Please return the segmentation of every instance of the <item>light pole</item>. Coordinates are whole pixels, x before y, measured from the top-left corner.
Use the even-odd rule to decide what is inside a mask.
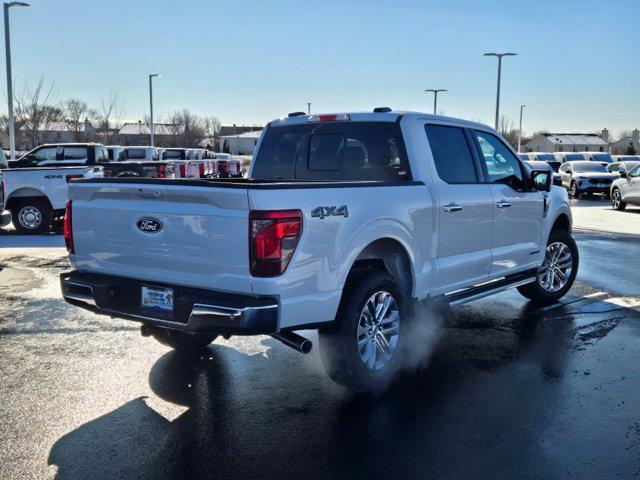
[[[15,161],[15,132],[13,106],[12,73],[11,66],[10,38],[9,23],[9,8],[15,6],[22,6],[26,7],[31,6],[27,3],[23,2],[14,1],[12,2],[4,2],[4,19],[5,39],[6,61],[7,86],[8,98],[8,123],[9,131],[10,153],[10,159]]]
[[[516,56],[517,54],[512,52],[502,53],[495,53],[492,52],[488,53],[484,53],[484,56],[494,56],[498,58],[498,66],[497,89],[496,103],[495,124],[495,129],[498,130],[499,116],[500,93],[501,81],[501,69],[502,57],[507,56]]]
[[[154,147],[154,130],[155,128],[153,114],[153,89],[152,84],[153,86],[152,79],[155,77],[160,77],[160,74],[156,73],[152,73],[154,74],[149,74],[149,87],[150,109],[150,146]]]
[[[444,89],[426,89],[425,92],[430,92],[434,93],[434,107],[433,112],[434,116],[436,114],[437,104],[437,97],[439,92],[445,92],[448,90]]]
[[[310,114],[311,104],[310,102],[307,102],[307,113]]]
[[[518,153],[520,153],[521,149],[522,129],[523,113],[523,109],[527,106],[525,105],[521,105],[520,108],[519,130],[518,135]]]

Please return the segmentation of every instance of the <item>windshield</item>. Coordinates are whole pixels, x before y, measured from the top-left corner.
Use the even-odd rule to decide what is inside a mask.
[[[592,156],[594,161],[610,163],[613,161],[611,155],[610,155],[606,153],[601,153],[599,154],[593,154]]]
[[[640,160],[636,160],[632,161],[624,161],[624,167],[626,171],[630,171],[634,168],[640,164]]]
[[[584,156],[580,154],[566,154],[565,157],[566,161],[578,161],[585,160]]]
[[[266,132],[256,158],[251,177],[261,180],[288,179],[330,181],[347,181],[370,180],[397,181],[410,180],[411,176],[403,140],[399,127],[395,122],[325,122],[269,127]]]
[[[606,167],[600,163],[596,162],[588,161],[579,161],[577,162],[572,162],[573,171],[581,173],[593,172],[604,173],[608,173]]]

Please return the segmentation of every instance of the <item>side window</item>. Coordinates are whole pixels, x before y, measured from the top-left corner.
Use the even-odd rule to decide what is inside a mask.
[[[57,147],[47,147],[39,150],[33,153],[33,156],[35,160],[36,165],[50,164],[57,161]]]
[[[491,134],[479,131],[473,131],[476,137],[481,151],[481,162],[486,170],[488,176],[487,179],[489,183],[496,183],[505,184],[517,191],[523,191],[526,187],[520,161],[517,158],[498,138]]]
[[[64,158],[63,156],[64,161],[71,161],[82,162],[86,161],[88,157],[87,148],[85,147],[65,147],[64,150]]]
[[[449,126],[431,125],[426,125],[425,128],[438,176],[444,181],[450,184],[478,183],[478,177],[471,151],[464,132],[462,128]]]
[[[640,165],[638,165],[630,171],[628,175],[630,177],[636,177],[640,176]]]
[[[106,148],[107,147],[96,147],[96,163],[102,163],[109,162],[109,154]]]

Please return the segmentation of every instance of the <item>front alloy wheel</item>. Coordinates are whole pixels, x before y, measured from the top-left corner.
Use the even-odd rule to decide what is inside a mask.
[[[545,253],[544,261],[537,273],[536,280],[530,283],[517,287],[519,292],[528,299],[540,304],[547,304],[552,303],[560,299],[569,291],[576,277],[579,265],[579,253],[576,242],[568,231],[562,230],[553,230],[550,234]]]
[[[568,246],[561,242],[555,242],[548,245],[546,250],[545,259],[541,272],[538,277],[538,281],[541,287],[548,292],[555,293],[562,289],[567,283],[571,275],[573,267],[573,261],[572,254]]]

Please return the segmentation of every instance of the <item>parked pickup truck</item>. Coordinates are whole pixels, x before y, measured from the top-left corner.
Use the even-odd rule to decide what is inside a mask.
[[[103,177],[102,166],[45,166],[26,168],[11,168],[2,172],[5,203],[4,208],[10,212],[13,225],[20,234],[40,234],[49,230],[54,221],[63,217],[68,196],[69,180],[76,178],[88,178]]]
[[[138,147],[120,147],[112,150],[114,156],[117,150],[118,155],[116,159],[104,165],[104,177],[139,177],[162,178],[166,178],[166,172],[167,162],[159,162],[160,154],[157,148],[146,146]]]
[[[435,321],[428,308],[412,315],[414,305],[440,301],[453,306],[513,287],[535,302],[552,303],[567,293],[577,274],[579,253],[571,234],[572,218],[566,190],[552,185],[551,169],[533,170],[526,168],[504,138],[486,125],[420,113],[399,113],[383,107],[371,113],[300,115],[273,121],[264,129],[247,179],[209,180],[94,179],[73,181],[65,221],[65,237],[73,270],[61,275],[62,294],[68,302],[94,312],[143,322],[142,332],[178,349],[202,349],[218,336],[267,334],[305,353],[312,343],[294,331],[317,328],[321,357],[329,375],[338,382],[356,388],[371,388],[387,381],[404,363],[405,353],[416,346],[415,327]]]

